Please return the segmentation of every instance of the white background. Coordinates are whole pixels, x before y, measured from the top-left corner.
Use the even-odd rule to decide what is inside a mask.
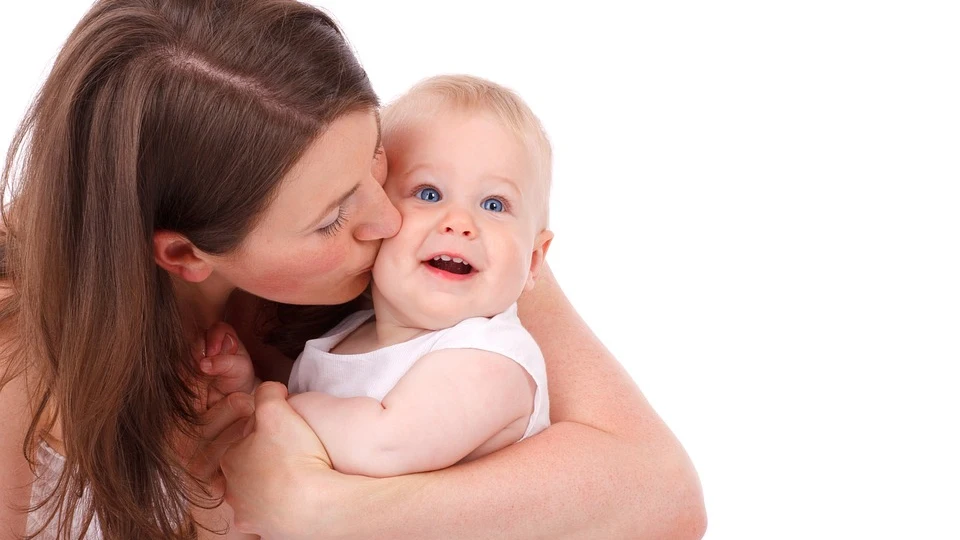
[[[702,477],[709,517],[708,539],[839,538],[960,538],[957,362],[960,355],[960,15],[956,3],[915,1],[699,2],[594,2],[562,8],[557,2],[365,2],[342,0],[323,4],[340,20],[383,99],[388,100],[422,77],[444,72],[466,72],[494,79],[519,91],[542,118],[556,149],[552,224],[557,236],[548,258],[581,314],[622,362],[689,451]],[[3,53],[0,111],[0,142],[5,145],[57,49],[89,3],[79,1],[16,2],[0,9],[0,47]]]

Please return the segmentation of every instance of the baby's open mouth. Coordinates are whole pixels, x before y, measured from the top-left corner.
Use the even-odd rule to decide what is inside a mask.
[[[469,274],[473,268],[469,263],[458,257],[451,257],[447,255],[438,255],[431,260],[425,261],[430,265],[437,269],[455,274],[462,275]]]

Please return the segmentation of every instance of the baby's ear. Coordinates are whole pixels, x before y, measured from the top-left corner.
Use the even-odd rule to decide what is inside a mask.
[[[532,290],[543,266],[546,254],[554,237],[552,231],[545,229],[539,233],[534,242],[534,248],[532,254],[530,267],[527,280],[524,287],[524,291]]]
[[[185,237],[175,232],[164,230],[159,230],[154,233],[153,238],[154,257],[157,265],[171,273],[189,282],[203,282],[212,272],[213,268],[207,261],[202,258],[202,252]]]

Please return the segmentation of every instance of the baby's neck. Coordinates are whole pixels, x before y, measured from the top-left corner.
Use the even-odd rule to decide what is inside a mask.
[[[361,354],[388,347],[414,339],[430,331],[416,326],[404,321],[402,314],[396,313],[390,303],[386,301],[374,286],[372,293],[375,318],[363,324],[330,351],[337,354]]]
[[[390,319],[385,320],[381,319],[382,315],[378,314],[376,318],[363,324],[333,348],[331,352],[338,354],[361,354],[384,348],[411,340],[430,331],[419,328],[413,328],[401,325]]]

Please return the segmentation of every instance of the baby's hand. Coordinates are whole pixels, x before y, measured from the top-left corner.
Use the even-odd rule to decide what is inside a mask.
[[[211,407],[226,395],[236,392],[252,393],[255,388],[259,383],[255,376],[252,360],[233,328],[225,322],[219,322],[209,329],[206,334],[204,355],[200,358],[200,368],[203,373],[213,378],[208,390],[207,399],[207,406]]]

